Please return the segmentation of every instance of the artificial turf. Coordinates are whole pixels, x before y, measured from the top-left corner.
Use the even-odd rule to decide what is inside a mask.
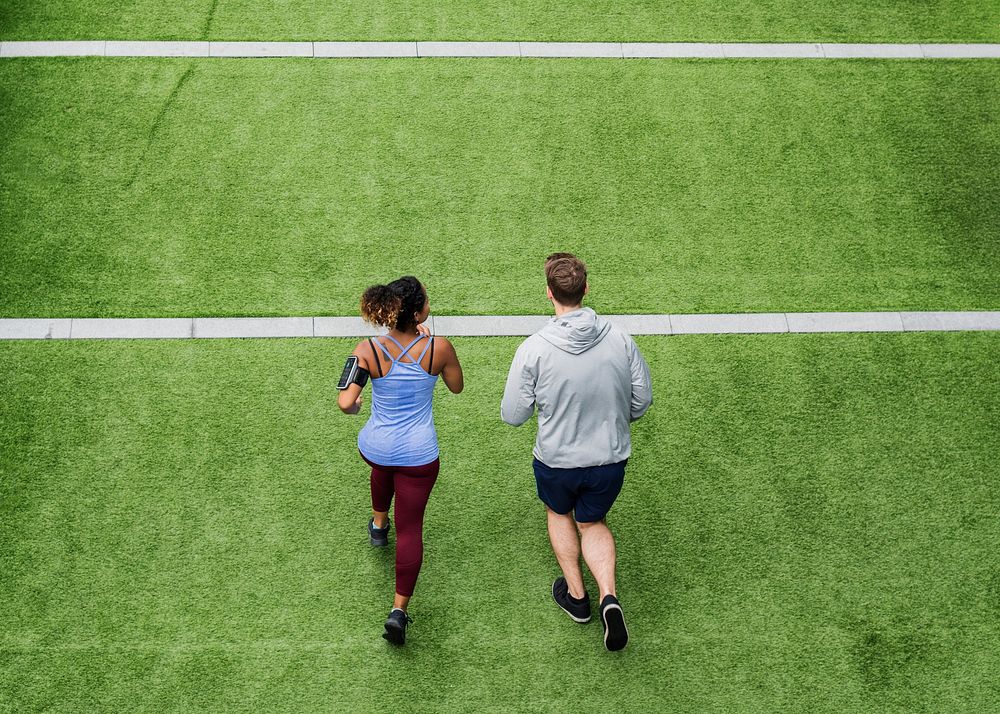
[[[645,0],[515,0],[483,2],[452,0],[352,0],[336,2],[301,0],[263,3],[252,0],[131,0],[122,3],[109,0],[0,0],[0,39],[355,40],[485,40],[819,42],[997,42],[1000,38],[1000,8],[988,0],[852,0],[797,3],[790,0],[689,0],[668,2]]]
[[[1000,196],[994,183],[1000,159],[1000,74],[995,61],[858,61],[344,60],[5,60],[0,67],[0,287],[1,317],[67,317],[355,314],[360,293],[369,284],[412,273],[426,281],[438,314],[530,314],[548,310],[540,284],[540,262],[552,250],[574,250],[591,265],[594,306],[607,313],[939,309],[995,309],[1000,302]]]
[[[998,700],[1000,589],[997,469],[1000,373],[1000,335],[927,333],[888,335],[689,336],[638,340],[653,369],[654,407],[634,428],[635,452],[611,524],[619,539],[619,588],[634,640],[620,656],[602,652],[599,624],[574,625],[552,603],[547,590],[556,572],[530,474],[531,429],[501,425],[496,408],[516,339],[456,339],[467,377],[466,393],[436,395],[443,471],[428,508],[426,561],[411,609],[414,619],[406,648],[393,651],[378,637],[392,587],[391,552],[371,550],[364,535],[368,488],[354,440],[363,420],[337,413],[333,385],[348,341],[0,342],[0,706],[3,710],[117,710],[564,711],[568,705],[587,711],[990,711]]]

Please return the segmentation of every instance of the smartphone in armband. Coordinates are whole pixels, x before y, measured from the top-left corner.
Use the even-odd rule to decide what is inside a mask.
[[[355,356],[348,357],[343,371],[337,386],[337,390],[343,390],[354,384],[364,387],[368,380],[369,376],[369,371],[360,366],[358,358]]]

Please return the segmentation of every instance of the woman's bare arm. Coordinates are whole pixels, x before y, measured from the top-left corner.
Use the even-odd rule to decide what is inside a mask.
[[[435,340],[443,367],[440,373],[448,389],[455,394],[462,392],[464,388],[464,374],[456,352],[450,341],[442,337],[436,337]],[[436,354],[435,361],[440,358]]]

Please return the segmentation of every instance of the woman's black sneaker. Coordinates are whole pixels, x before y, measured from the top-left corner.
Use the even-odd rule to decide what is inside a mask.
[[[407,625],[413,621],[404,610],[394,608],[390,613],[384,625],[385,631],[382,636],[391,643],[397,645],[403,645],[405,642],[405,634]]]
[[[627,645],[629,637],[620,603],[614,596],[608,595],[602,600],[599,611],[602,623],[604,627],[604,641],[606,648],[610,651],[617,651],[622,649]]]
[[[552,594],[554,599],[561,609],[567,613],[572,620],[579,623],[585,623],[590,621],[591,617],[591,607],[589,595],[585,592],[582,599],[573,598],[569,593],[567,583],[564,577],[559,577],[554,582],[552,586]]]
[[[374,527],[374,520],[371,518],[368,525],[368,530],[371,546],[383,547],[388,545],[388,535],[391,525],[391,523],[387,520],[385,527],[380,529]]]

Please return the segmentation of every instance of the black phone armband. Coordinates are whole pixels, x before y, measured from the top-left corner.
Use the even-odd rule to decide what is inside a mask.
[[[337,385],[337,390],[343,390],[354,384],[364,387],[368,380],[370,375],[369,371],[360,366],[358,358],[355,356],[348,357],[339,381]]]

